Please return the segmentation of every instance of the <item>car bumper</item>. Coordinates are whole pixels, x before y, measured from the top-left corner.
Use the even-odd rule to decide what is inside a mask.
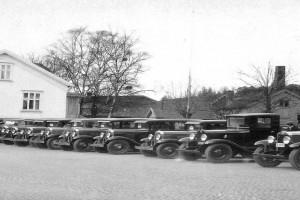
[[[46,142],[44,140],[36,139],[34,140],[33,140],[30,142],[40,144],[44,144]]]
[[[154,151],[154,147],[150,146],[135,146],[136,150],[137,149],[148,151]]]
[[[283,155],[279,155],[267,154],[256,154],[254,153],[251,155],[256,156],[261,156],[267,158],[280,159],[280,160],[285,159],[287,158]]]
[[[30,140],[26,139],[12,139],[9,141],[22,142],[28,142]]]
[[[105,147],[105,144],[101,143],[95,143],[97,144],[94,143],[92,144],[91,144],[88,146],[95,147]]]
[[[68,142],[59,142],[58,145],[61,146],[70,146],[72,145]]]

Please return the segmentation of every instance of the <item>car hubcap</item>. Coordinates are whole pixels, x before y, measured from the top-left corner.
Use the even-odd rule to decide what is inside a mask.
[[[174,148],[170,147],[165,147],[164,150],[164,154],[169,155],[173,155],[175,152]]]
[[[120,151],[124,149],[124,145],[120,144],[116,144],[115,143],[114,148],[116,151]]]

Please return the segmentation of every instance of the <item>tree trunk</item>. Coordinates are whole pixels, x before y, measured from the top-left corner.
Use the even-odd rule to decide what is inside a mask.
[[[112,104],[111,104],[108,116],[108,118],[111,118],[115,105],[116,101],[117,95],[114,95],[113,98]]]

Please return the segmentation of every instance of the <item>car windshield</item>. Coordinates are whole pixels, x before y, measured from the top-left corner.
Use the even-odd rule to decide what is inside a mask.
[[[136,123],[135,125],[137,129],[148,129],[149,127],[150,126],[146,123]]]
[[[246,125],[245,118],[241,117],[228,117],[227,120],[227,127],[230,128],[237,128],[235,129],[242,128],[249,128],[249,126],[247,123]]]
[[[106,122],[100,122],[102,121],[98,122],[100,121],[96,122],[93,124],[94,129],[95,128],[112,128],[112,123],[108,121]]]

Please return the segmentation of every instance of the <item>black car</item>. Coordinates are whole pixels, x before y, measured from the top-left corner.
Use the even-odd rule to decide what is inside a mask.
[[[11,140],[11,141],[18,146],[25,146],[30,145],[35,147],[37,143],[33,143],[34,138],[35,140],[35,135],[38,133],[44,132],[47,127],[51,127],[62,124],[62,125],[66,123],[71,120],[61,119],[35,119],[37,120],[33,120],[33,124],[28,126],[24,126],[18,127],[18,129],[16,133],[14,134],[12,139]],[[38,144],[38,147],[43,147],[43,146]]]
[[[4,144],[8,145],[12,145],[15,143],[11,140],[16,136],[16,134],[21,127],[24,127],[31,126],[34,124],[34,120],[28,119],[22,119],[20,120],[15,121],[12,123],[8,123],[2,126],[1,129],[0,135],[0,139]]]
[[[58,145],[56,145],[55,141],[61,133],[69,127],[73,126],[77,124],[76,120],[62,118],[64,119],[60,119],[50,120],[46,121],[46,127],[39,132],[36,133],[30,138],[29,142],[35,146],[42,148],[46,148],[47,147],[51,149],[59,149]]]
[[[197,133],[198,134],[191,133],[189,137],[183,138],[179,141],[183,144],[178,150],[181,157],[187,160],[196,160],[200,156],[204,155],[209,162],[218,163],[222,163],[226,162],[238,154],[244,157],[252,157],[252,154],[256,148],[253,144],[257,141],[265,138],[269,135],[275,136],[280,130],[280,117],[278,114],[268,113],[246,113],[244,114],[233,114],[226,116],[227,126],[226,130],[203,130]]]
[[[62,150],[73,150],[83,152],[91,151],[91,146],[94,142],[94,138],[110,128],[116,127],[122,129],[131,128],[133,123],[140,118],[91,118],[82,120],[83,126],[79,127],[73,127],[67,130],[59,136],[58,144]]]
[[[282,131],[278,133],[276,138],[272,135],[267,138],[267,140],[262,140],[255,143],[258,146],[253,155],[256,163],[263,167],[275,167],[284,162],[290,162],[291,166],[296,169],[300,171],[300,131]]]
[[[219,129],[226,129],[226,120],[191,120],[183,119],[181,120],[176,120],[169,122],[172,128],[166,131],[162,129],[157,130],[154,135],[150,134],[147,138],[142,139],[142,143],[140,147],[140,151],[143,155],[148,156],[157,156],[161,158],[167,159],[171,159],[176,158],[178,154],[177,150],[180,145],[179,139],[189,136],[190,133],[195,133],[199,130],[209,130],[218,128]]]
[[[139,151],[140,146],[143,142],[142,139],[146,138],[150,134],[154,135],[155,131],[160,130],[168,131],[169,130],[175,130],[175,124],[179,126],[182,130],[184,128],[185,124],[188,120],[186,119],[146,119],[140,120],[134,122],[130,128],[125,129],[121,129],[115,126],[112,127],[112,128],[102,132],[99,136],[94,138],[95,142],[90,146],[93,146],[96,151],[101,152],[108,152],[117,155],[126,153],[130,151]]]

